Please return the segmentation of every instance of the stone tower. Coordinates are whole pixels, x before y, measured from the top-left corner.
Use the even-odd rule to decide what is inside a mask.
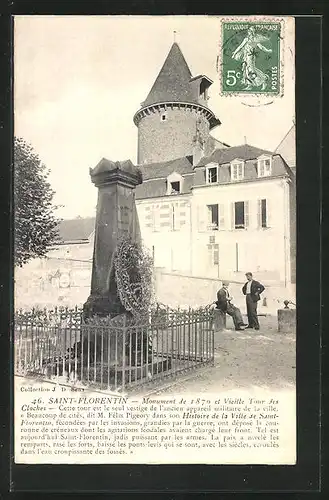
[[[213,82],[205,74],[193,77],[178,44],[174,43],[146,99],[142,104],[142,108],[137,111],[134,117],[134,122],[138,129],[138,165],[161,162],[192,155],[197,161],[202,156],[209,154],[213,148],[213,139],[209,134],[210,130],[219,125],[220,121],[207,106],[208,100],[208,89]]]

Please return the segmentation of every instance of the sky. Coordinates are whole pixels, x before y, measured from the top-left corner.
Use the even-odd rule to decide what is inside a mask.
[[[209,89],[209,106],[223,123],[212,132],[215,137],[232,146],[245,143],[273,151],[293,124],[295,108],[294,76],[294,21],[285,17],[284,46],[284,96],[276,98],[245,98],[220,95],[219,76],[216,69],[217,57],[220,53],[220,18],[211,16],[39,16],[15,16],[14,83],[14,134],[30,142],[50,171],[49,180],[55,192],[54,203],[62,205],[56,214],[64,218],[94,216],[97,199],[97,190],[90,180],[89,171],[104,157],[114,161],[129,159],[136,163],[137,149],[137,129],[133,122],[133,116],[147,96],[167,56],[175,36],[193,75],[205,74],[215,82]]]

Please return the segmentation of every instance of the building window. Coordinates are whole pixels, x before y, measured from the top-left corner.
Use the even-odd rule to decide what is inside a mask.
[[[217,183],[218,181],[218,168],[217,166],[213,166],[211,167],[207,167],[206,172],[206,177],[207,183]]]
[[[240,201],[239,202],[235,202],[233,205],[233,227],[236,229],[244,229],[249,226],[248,202]]]
[[[200,97],[204,99],[204,100],[208,100],[208,88],[204,88],[204,87],[201,82],[200,89]]]
[[[207,205],[208,217],[208,227],[206,228],[213,230],[218,230],[219,228],[219,209],[218,204],[213,204],[215,205]]]
[[[258,226],[261,228],[267,228],[268,226],[268,204],[266,199],[260,199],[262,200],[258,200],[259,205],[258,212]]]
[[[166,190],[167,195],[179,194],[179,193],[183,192],[184,180],[182,176],[176,172],[172,172],[166,179],[167,191]]]
[[[167,117],[167,114],[166,113],[162,113],[161,116],[161,121],[166,121]]]
[[[180,192],[180,182],[178,181],[173,181],[175,182],[170,182],[170,185],[171,189],[170,194],[179,194]]]
[[[270,176],[271,174],[271,166],[272,168],[271,162],[271,158],[262,158],[258,160],[258,177],[263,177]]]
[[[231,180],[242,180],[244,177],[244,162],[234,162],[236,163],[231,163]]]

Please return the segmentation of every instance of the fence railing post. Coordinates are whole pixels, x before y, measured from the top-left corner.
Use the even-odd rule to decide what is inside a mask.
[[[126,316],[124,316],[124,320],[122,330],[122,380],[121,382],[123,392],[125,388],[126,366]]]

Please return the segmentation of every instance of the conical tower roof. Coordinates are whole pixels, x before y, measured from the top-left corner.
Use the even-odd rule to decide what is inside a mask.
[[[198,98],[191,82],[192,74],[178,44],[175,42],[172,46],[166,59],[146,99],[142,104],[143,107],[162,102],[188,102],[198,104]]]

